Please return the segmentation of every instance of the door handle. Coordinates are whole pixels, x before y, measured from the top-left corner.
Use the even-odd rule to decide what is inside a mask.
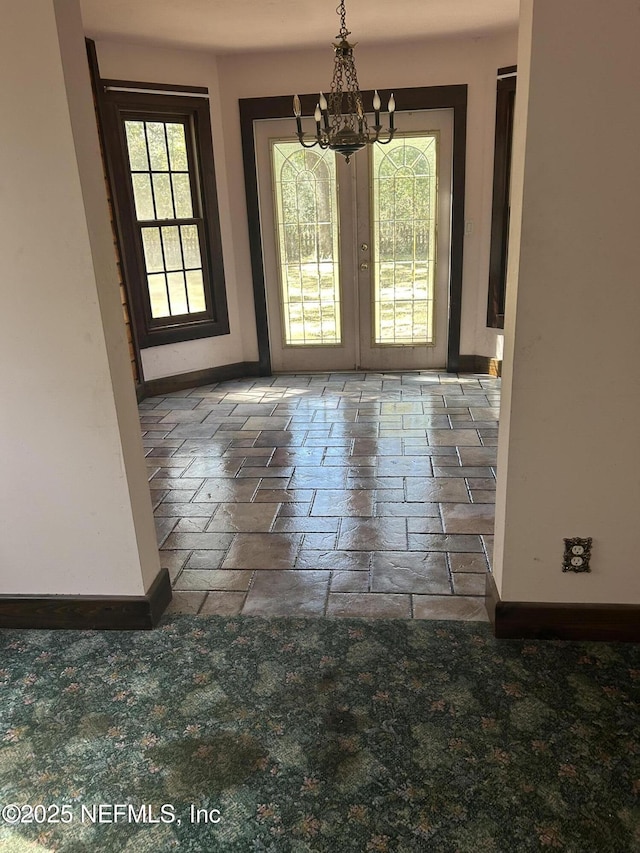
[[[362,243],[360,249],[361,247],[361,251],[365,252],[367,251],[369,247],[367,243]]]
[[[369,269],[369,265],[368,262],[365,261],[360,264],[360,270],[365,271]]]

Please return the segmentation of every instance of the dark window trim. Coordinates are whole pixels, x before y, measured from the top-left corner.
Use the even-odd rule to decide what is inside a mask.
[[[447,370],[457,373],[460,359],[460,340],[464,230],[465,178],[467,103],[467,84],[447,86],[395,89],[396,105],[402,111],[452,108],[454,113],[453,133],[451,259],[449,302],[449,324]],[[245,99],[239,101],[252,271],[260,370],[268,374],[271,368],[262,246],[258,200],[258,189],[253,121],[272,118],[292,118],[292,136],[295,132],[295,124],[292,113],[292,95]],[[299,96],[304,114],[313,114],[318,97],[317,93]],[[365,109],[372,111],[373,90],[363,91]],[[396,127],[401,126],[401,111],[396,121]]]
[[[142,82],[101,80],[100,88],[105,117],[104,136],[114,201],[116,223],[122,248],[123,270],[131,300],[133,320],[140,347],[144,348],[230,333],[229,326],[216,186],[213,148],[208,98],[166,93],[169,88],[179,91],[193,93],[203,87],[169,87],[165,85]],[[144,260],[135,211],[127,158],[122,117],[128,115],[162,116],[186,121],[191,127],[193,149],[189,152],[190,166],[196,161],[199,168],[199,184],[197,191],[201,203],[204,222],[203,271],[208,309],[206,314],[202,313],[151,320]],[[141,89],[163,89],[157,93],[110,91],[107,86]]]
[[[491,237],[487,315],[487,327],[504,329],[504,321],[510,204],[510,179],[512,152],[513,120],[515,103],[516,79],[515,66],[508,69],[499,69],[498,74],[511,74],[497,81],[496,121],[495,140]]]

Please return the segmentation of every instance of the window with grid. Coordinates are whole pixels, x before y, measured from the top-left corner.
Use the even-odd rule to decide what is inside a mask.
[[[229,333],[228,325],[208,102],[205,98],[125,91],[112,87],[105,96],[110,106],[110,139],[116,164],[117,198],[126,272],[134,305],[139,338],[143,347],[200,337]]]

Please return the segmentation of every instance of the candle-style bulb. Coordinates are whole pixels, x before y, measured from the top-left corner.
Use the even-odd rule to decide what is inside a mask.
[[[381,106],[381,101],[377,90],[375,90],[373,100],[373,108],[375,111],[379,111]]]
[[[321,113],[320,106],[321,105],[317,104],[314,113],[314,117],[315,121],[319,124],[321,120]]]
[[[393,93],[392,93],[389,99],[388,106],[388,110],[389,114],[394,112],[396,107]]]
[[[301,104],[299,98],[297,94],[295,94],[293,100],[293,108],[294,116],[299,117],[301,116]]]
[[[320,96],[319,103],[320,109],[324,112],[328,107],[327,101],[323,93],[321,92],[320,91]]]

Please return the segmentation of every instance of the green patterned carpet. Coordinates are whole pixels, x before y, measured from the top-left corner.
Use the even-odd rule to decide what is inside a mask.
[[[201,851],[292,853],[385,853],[516,853],[554,849],[584,853],[640,851],[640,647],[627,645],[494,640],[485,624],[384,621],[174,617],[154,632],[0,632],[0,804],[5,807],[0,836],[1,853]],[[218,823],[197,822],[190,804]],[[29,812],[25,804],[46,806]]]

